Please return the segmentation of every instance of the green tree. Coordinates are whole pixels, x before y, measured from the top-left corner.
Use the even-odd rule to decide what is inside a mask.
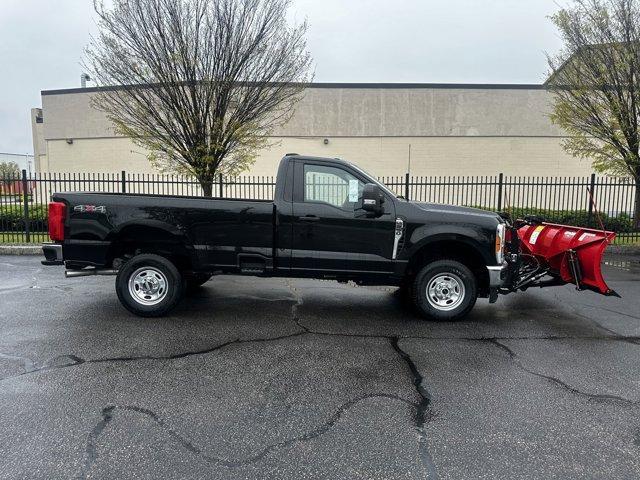
[[[13,162],[0,162],[0,181],[4,185],[8,185],[21,178],[20,168],[17,163]]]
[[[564,44],[562,51],[558,55],[548,57],[551,73],[547,84],[554,95],[554,105],[551,119],[569,134],[563,145],[566,151],[574,156],[592,160],[595,171],[630,177],[636,181],[634,215],[636,226],[640,226],[640,133],[638,128],[640,111],[640,0],[574,0],[571,4],[554,14],[551,19],[558,29]]]
[[[306,23],[290,26],[285,18],[291,0],[112,0],[107,7],[99,0],[94,0],[100,32],[87,49],[85,65],[100,86],[104,86],[94,98],[94,106],[105,112],[119,132],[148,150],[150,161],[160,169],[192,174],[197,177],[206,196],[211,196],[216,173],[235,174],[253,163],[259,149],[264,148],[273,129],[289,119],[306,83],[311,81],[311,58],[306,49]]]

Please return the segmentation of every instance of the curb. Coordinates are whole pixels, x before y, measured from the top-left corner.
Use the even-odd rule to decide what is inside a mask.
[[[42,255],[42,245],[0,245],[0,255]]]

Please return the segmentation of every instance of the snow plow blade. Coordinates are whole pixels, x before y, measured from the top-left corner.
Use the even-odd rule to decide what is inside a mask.
[[[546,223],[535,225],[526,225],[519,228],[518,233],[521,243],[522,254],[534,255],[541,264],[546,266],[551,274],[565,283],[574,283],[578,290],[587,289],[611,296],[619,296],[616,292],[609,288],[602,275],[601,266],[602,257],[607,246],[615,237],[615,233],[599,230]]]

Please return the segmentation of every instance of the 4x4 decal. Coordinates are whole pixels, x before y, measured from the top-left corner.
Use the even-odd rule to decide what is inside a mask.
[[[88,213],[93,213],[95,212],[105,214],[106,212],[106,207],[104,206],[86,205],[78,205],[73,207],[75,212]]]

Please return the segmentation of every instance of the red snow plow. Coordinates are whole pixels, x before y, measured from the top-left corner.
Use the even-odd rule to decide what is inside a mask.
[[[588,289],[608,296],[619,296],[616,292],[609,288],[602,275],[601,264],[603,254],[607,246],[616,237],[614,232],[527,220],[515,222],[515,226],[511,228],[507,246],[507,260],[511,265],[509,278],[505,285],[509,291],[524,290],[530,287],[540,287],[556,285],[575,284],[578,290]]]

